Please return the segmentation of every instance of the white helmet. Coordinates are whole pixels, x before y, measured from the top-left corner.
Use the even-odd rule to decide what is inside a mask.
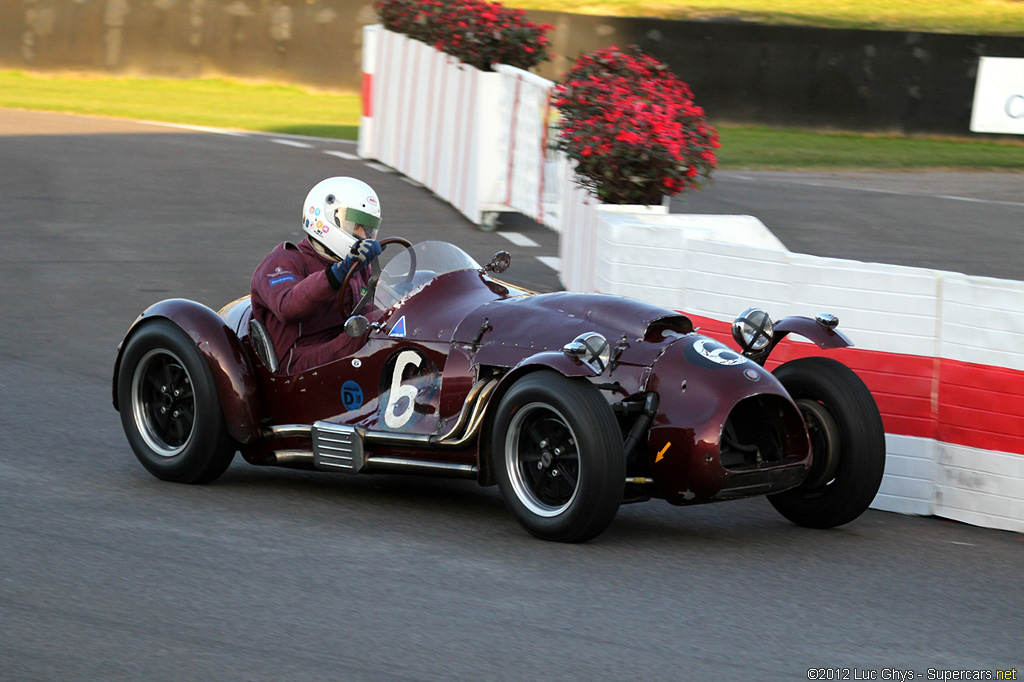
[[[302,217],[303,230],[338,257],[343,257],[360,238],[375,238],[381,219],[380,205],[376,194],[370,186],[361,180],[349,177],[333,177],[321,181],[312,188],[306,197]],[[362,228],[362,235],[355,234],[356,228]]]

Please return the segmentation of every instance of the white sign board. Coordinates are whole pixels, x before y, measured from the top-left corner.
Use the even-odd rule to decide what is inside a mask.
[[[980,57],[970,128],[972,132],[1011,134],[1024,134],[1024,58],[1006,58]]]

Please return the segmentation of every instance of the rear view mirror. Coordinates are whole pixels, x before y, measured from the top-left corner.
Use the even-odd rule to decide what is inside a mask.
[[[511,261],[511,256],[509,252],[503,250],[494,254],[489,262],[483,267],[483,271],[486,272],[503,273],[509,269]]]
[[[360,337],[367,333],[369,326],[368,319],[362,315],[356,315],[351,317],[345,322],[344,329],[345,333],[351,337]]]

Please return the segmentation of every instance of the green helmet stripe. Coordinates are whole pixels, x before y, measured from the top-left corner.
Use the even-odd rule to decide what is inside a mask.
[[[361,210],[353,208],[347,208],[345,212],[345,220],[350,221],[358,225],[362,225],[374,230],[378,228],[381,221],[379,217],[370,214]]]

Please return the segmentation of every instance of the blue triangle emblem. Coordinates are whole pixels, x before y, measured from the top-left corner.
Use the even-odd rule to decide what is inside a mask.
[[[389,334],[390,337],[395,337],[406,338],[406,325],[405,318],[406,317],[402,316],[392,329]]]

